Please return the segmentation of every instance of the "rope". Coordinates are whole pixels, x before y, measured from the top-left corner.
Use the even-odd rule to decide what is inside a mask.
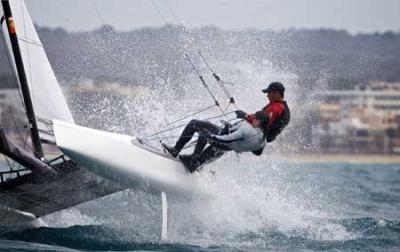
[[[24,149],[26,146],[27,140],[30,135],[31,135],[30,132],[29,128],[25,128],[27,129],[26,135],[25,133],[25,137],[23,136],[22,136],[21,132],[17,130],[16,132],[17,132],[18,137],[24,144]],[[14,112],[13,114],[12,109],[10,106],[10,113],[12,118],[15,125],[18,125],[16,120],[14,116]]]
[[[203,77],[200,72],[196,67],[190,56],[189,52],[185,49],[185,53],[184,55],[191,65],[194,71],[195,71],[204,87],[205,87],[210,95],[214,101],[216,106],[220,109],[221,112],[224,116],[224,111],[220,106],[220,104],[206,83]],[[177,14],[176,16],[172,9],[169,5],[167,1],[163,1],[164,4],[167,8],[169,13],[177,23],[181,24],[184,28],[184,35],[189,35],[189,37],[194,37],[190,35],[190,30],[188,30],[186,24],[182,20],[178,19]],[[152,1],[152,3],[160,17],[163,21],[167,24],[165,17],[162,15],[160,10],[153,0]],[[224,86],[225,91],[229,94],[225,87]],[[204,61],[205,62],[206,62],[203,56],[201,55]],[[231,98],[232,102],[233,98]],[[209,67],[208,63],[207,66]],[[190,40],[190,38],[187,39]]]
[[[164,16],[164,14],[163,16],[159,8],[156,4],[154,0],[153,0],[151,1],[153,6],[161,19],[162,19],[163,22],[167,24],[168,23]]]
[[[215,105],[209,106],[203,109],[194,112],[181,118],[179,118],[167,124],[166,127],[173,125],[179,122],[198,114],[211,109],[216,106],[218,107],[222,114],[218,116],[210,117],[202,120],[209,120],[218,118],[223,117],[229,121],[227,115],[231,113],[226,113],[232,102],[237,108],[237,107],[232,96],[231,96],[221,80],[215,73],[199,50],[199,54],[209,70],[212,72],[214,77],[217,81],[218,85],[220,85],[224,93],[229,97],[230,101],[229,105],[223,109],[219,102],[205,81],[203,77],[190,56],[189,52],[185,49],[186,47],[184,44],[184,55],[198,76],[203,86],[207,91],[215,103]],[[184,22],[178,19],[174,12],[173,14],[172,8],[168,5],[167,1],[162,1],[167,8],[169,13],[176,22],[180,24],[184,27],[184,33],[183,35],[185,40],[190,40],[190,32]],[[160,140],[160,137],[155,137],[162,134],[184,126],[187,124],[180,124],[154,133],[147,136],[141,138],[142,143],[145,140],[149,141],[154,140]],[[167,25],[168,25],[167,19],[162,13],[159,7],[154,0],[151,1],[151,2],[157,13],[162,21]],[[102,24],[106,24],[105,23],[96,4],[93,0],[92,2],[95,8],[96,14]],[[166,138],[173,138],[171,136]]]
[[[198,52],[201,59],[202,59],[206,66],[210,71],[215,79],[217,83],[221,88],[225,94],[228,98],[230,102],[229,103],[235,105],[236,109],[239,109],[233,97],[229,92],[225,86],[224,87],[225,81],[224,83],[221,79],[215,72],[208,63],[204,56],[202,54],[200,50]]]
[[[185,53],[185,57],[187,58],[193,69],[197,74],[203,85],[203,87],[205,87],[210,95],[214,101],[216,106],[220,109],[224,117],[224,112],[215,96],[210,89],[205,81],[203,77],[200,73],[198,69],[196,67],[194,63],[190,57],[188,53]]]
[[[20,165],[14,160],[12,160],[13,162],[11,165],[9,158],[5,155],[3,153],[3,157],[4,157],[8,167],[9,167],[9,171],[14,171],[15,165],[16,164]]]
[[[186,137],[186,135],[171,135],[169,136],[164,136],[163,139],[175,139],[179,137]],[[150,141],[159,140],[159,138],[157,137],[153,137],[155,138],[141,138],[142,142],[144,139]]]
[[[94,5],[95,12],[97,16],[98,17],[101,24],[103,26],[107,24],[104,20],[100,13],[100,12],[95,1],[93,0],[92,0],[92,4]]]
[[[221,115],[217,115],[219,116],[215,116],[202,119],[200,120],[211,120],[215,119],[220,118],[223,116]],[[236,112],[233,111],[232,112],[226,113],[224,114],[227,115],[232,114]],[[232,121],[233,120],[237,118],[235,118],[233,119],[228,119],[228,121]]]
[[[178,18],[175,14],[170,6],[167,1],[164,0],[163,2],[164,4],[167,8],[170,14],[175,20],[175,21],[179,23],[185,27],[186,27],[186,25],[183,21],[178,19]]]
[[[144,140],[157,140],[160,138],[151,138],[153,137],[172,130],[180,128],[186,126],[186,124],[179,124],[179,125],[169,128],[168,128],[164,130],[153,133],[151,135],[145,136],[140,139]],[[204,121],[211,120],[219,118],[223,117],[221,116],[223,115],[220,115],[216,116],[200,119]],[[235,118],[231,119],[227,119],[228,121],[232,121],[237,119]],[[225,114],[228,115],[233,113],[235,112],[230,112],[228,113]],[[162,137],[165,138],[172,138],[173,136],[169,137]]]
[[[170,131],[174,129],[176,129],[184,126],[187,124],[181,124],[179,125],[178,125],[174,127],[168,128],[164,130],[157,132],[154,133],[148,136],[142,137],[142,139],[147,139],[147,138],[162,134],[162,133]]]
[[[216,106],[217,105],[212,105],[210,106],[205,108],[201,110],[199,110],[193,113],[181,118],[174,121],[168,123],[166,126],[169,126],[175,123],[183,120],[195,115],[199,114],[212,108]]]

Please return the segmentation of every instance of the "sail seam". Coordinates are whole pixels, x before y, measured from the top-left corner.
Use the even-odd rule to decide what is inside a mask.
[[[18,40],[34,45],[39,47],[43,47],[42,44],[36,41],[28,39],[28,38],[21,36],[17,36]]]

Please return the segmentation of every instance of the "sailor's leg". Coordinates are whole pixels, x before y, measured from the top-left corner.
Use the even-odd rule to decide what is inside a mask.
[[[181,160],[184,164],[187,169],[191,172],[193,172],[201,166],[214,161],[222,156],[225,152],[225,151],[213,145],[209,145],[200,155],[182,156],[181,155]]]
[[[198,165],[198,166],[215,161],[216,160],[221,157],[225,152],[225,151],[213,145],[209,145],[198,157],[194,157],[194,163],[197,163]]]
[[[199,135],[199,138],[198,136],[197,142],[194,148],[194,151],[192,155],[194,156],[199,155],[201,154],[204,148],[208,142],[207,138],[203,137],[205,136]]]
[[[174,151],[178,153],[182,150],[186,143],[188,143],[196,132],[202,132],[207,133],[216,134],[220,131],[219,127],[211,123],[199,120],[191,120],[186,126],[181,135],[174,148]],[[202,145],[204,141],[202,139]]]

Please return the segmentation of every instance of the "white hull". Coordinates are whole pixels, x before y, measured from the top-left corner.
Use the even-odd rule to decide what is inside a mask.
[[[153,150],[141,144],[134,138],[130,136],[102,131],[88,128],[64,122],[58,120],[54,120],[54,129],[57,146],[68,156],[73,160],[88,168],[93,172],[106,178],[121,183],[127,183],[130,187],[145,186],[149,189],[157,191],[176,192],[191,192],[203,194],[198,182],[198,173],[192,174],[187,171],[179,160],[171,158],[164,154]]]

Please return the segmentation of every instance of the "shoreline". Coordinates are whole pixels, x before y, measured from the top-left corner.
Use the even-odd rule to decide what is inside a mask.
[[[313,163],[339,162],[340,163],[351,163],[372,164],[374,163],[379,164],[400,164],[400,155],[394,155],[372,154],[357,154],[353,155],[345,154],[298,154],[294,155],[286,156],[286,159],[290,162]]]
[[[374,163],[379,164],[400,164],[400,155],[394,155],[372,154],[353,154],[355,155],[349,154],[294,154],[292,155],[284,154],[279,156],[283,159],[289,162],[298,163],[329,163],[333,162],[340,163],[349,163],[372,164]],[[5,159],[3,155],[0,155],[0,161],[4,161]]]

